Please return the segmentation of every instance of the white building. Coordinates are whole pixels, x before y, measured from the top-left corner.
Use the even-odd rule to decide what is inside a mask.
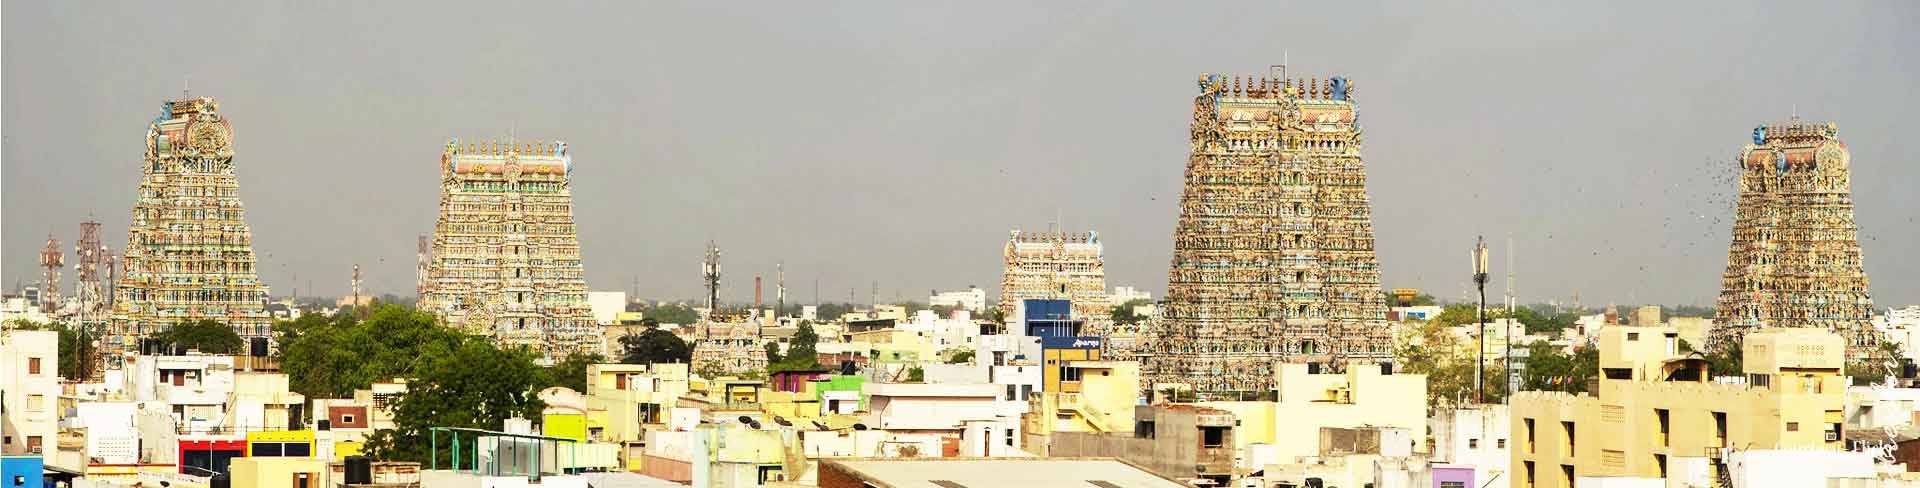
[[[1131,286],[1117,286],[1114,290],[1108,297],[1109,306],[1117,306],[1133,300],[1142,300],[1151,302],[1152,296],[1150,292],[1143,291]]]
[[[1488,404],[1441,410],[1427,423],[1433,439],[1433,463],[1475,468],[1474,480],[1494,480],[1508,472],[1510,464],[1509,414],[1507,405]]]
[[[869,398],[869,413],[864,423],[869,427],[892,432],[920,433],[949,432],[961,434],[960,456],[968,457],[1032,456],[1021,449],[1021,414],[1025,409],[1025,401],[1011,402],[1002,400],[999,385],[982,384],[865,383],[862,388]]]
[[[1884,386],[1852,386],[1847,389],[1844,416],[1847,430],[1897,428],[1913,425],[1917,402],[1920,402],[1920,388],[1891,388]],[[1879,379],[1874,379],[1874,383],[1879,383]]]
[[[61,390],[58,374],[58,332],[52,331],[0,329],[0,366],[5,372],[0,374],[0,405],[4,405],[5,415],[0,417],[0,433],[6,452],[50,453],[56,448],[58,429],[58,400]]]
[[[593,317],[597,324],[604,326],[616,323],[618,314],[625,311],[627,300],[627,293],[618,291],[611,292],[603,291],[588,292],[588,301]]]
[[[924,338],[939,351],[956,348],[971,348],[979,334],[980,328],[971,318],[971,313],[965,310],[956,310],[951,317],[943,318],[929,310],[919,310],[914,316],[912,321],[898,326],[900,329],[914,332]]]
[[[125,391],[131,400],[138,402],[158,401],[168,404],[182,432],[204,432],[216,430],[226,419],[226,403],[234,391],[235,381],[234,360],[232,356],[195,354],[181,356],[136,356],[127,375]]]
[[[51,323],[52,319],[45,313],[37,302],[37,289],[32,296],[10,295],[0,301],[0,323],[9,322],[17,319],[37,323]]]
[[[947,291],[935,291],[930,295],[928,300],[929,306],[944,306],[960,308],[975,312],[983,311],[985,307],[986,293],[977,286],[970,286],[967,290]]]

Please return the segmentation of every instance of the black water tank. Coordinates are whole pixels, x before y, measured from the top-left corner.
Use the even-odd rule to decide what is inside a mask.
[[[1307,363],[1308,373],[1311,374],[1320,374],[1322,370],[1320,363],[1314,362]]]
[[[363,456],[347,456],[344,460],[344,482],[349,485],[360,484],[372,484],[371,462],[370,458]]]
[[[316,429],[320,431],[326,431],[330,430],[330,419],[323,418],[318,420]]]
[[[267,337],[252,337],[251,342],[250,355],[254,357],[268,357],[269,343]]]
[[[1383,375],[1392,375],[1394,372],[1394,366],[1392,362],[1379,362],[1380,372]]]

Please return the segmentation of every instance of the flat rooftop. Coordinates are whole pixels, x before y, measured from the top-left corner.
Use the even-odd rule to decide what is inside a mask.
[[[1155,475],[1139,467],[1112,458],[957,458],[911,459],[888,458],[884,459],[823,459],[821,464],[834,467],[865,482],[886,488],[986,488],[990,487],[1067,488],[1185,488],[1184,484]]]

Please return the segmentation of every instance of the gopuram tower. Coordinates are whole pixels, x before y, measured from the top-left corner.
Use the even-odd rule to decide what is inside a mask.
[[[1836,124],[1794,121],[1757,127],[1740,155],[1741,175],[1727,266],[1717,304],[1712,348],[1738,347],[1743,336],[1754,329],[1770,327],[1804,327],[1825,329],[1847,337],[1850,351],[1874,347],[1879,339],[1869,323],[1872,306],[1854,214],[1850,186],[1850,152],[1837,135]]]
[[[1151,327],[1143,366],[1146,386],[1185,384],[1201,399],[1257,398],[1273,392],[1274,362],[1310,362],[1340,368],[1350,361],[1390,361],[1391,340],[1377,262],[1352,84],[1345,79],[1286,79],[1282,66],[1270,77],[1201,76],[1191,124],[1191,149],[1175,232],[1164,318]]]
[[[242,338],[271,337],[271,318],[265,307],[269,291],[258,279],[250,231],[236,187],[232,128],[211,96],[167,101],[148,128],[139,199],[133,209],[128,240],[122,260],[124,272],[114,285],[115,300],[110,323],[102,339],[101,351],[112,368],[122,352],[136,349],[140,338],[185,322],[212,320],[230,326]]]
[[[450,326],[491,337],[497,344],[527,346],[556,361],[573,352],[595,350],[599,345],[599,330],[591,315],[573,214],[570,186],[572,164],[566,143],[461,143],[450,140],[441,156],[442,188],[438,217],[419,288],[419,308],[438,314]]]

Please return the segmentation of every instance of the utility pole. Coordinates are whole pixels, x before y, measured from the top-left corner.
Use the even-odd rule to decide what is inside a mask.
[[[1484,404],[1485,329],[1485,286],[1488,280],[1488,253],[1483,237],[1479,237],[1472,252],[1474,271],[1473,279],[1478,289],[1480,298],[1476,316],[1478,343],[1476,354],[1474,390],[1475,404]]]
[[[1516,373],[1512,366],[1511,361],[1513,354],[1514,328],[1517,322],[1516,308],[1517,304],[1517,297],[1515,290],[1514,242],[1510,232],[1507,242],[1507,262],[1506,267],[1507,279],[1505,300],[1507,305],[1507,321],[1503,327],[1505,348],[1505,355],[1502,359],[1506,396],[1510,398],[1512,392],[1518,389]]]

